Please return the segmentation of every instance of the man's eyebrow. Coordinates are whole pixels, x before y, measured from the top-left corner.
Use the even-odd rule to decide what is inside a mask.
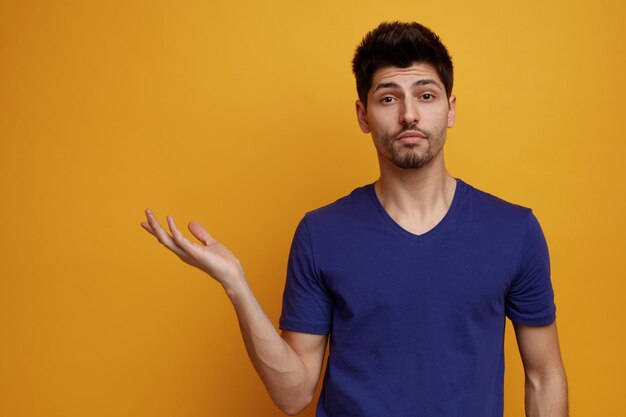
[[[434,85],[441,90],[441,86],[433,79],[422,79],[413,83],[412,86],[413,87],[428,85]],[[386,82],[382,83],[379,83],[375,88],[373,92],[375,92],[381,89],[388,88],[400,88],[400,85],[394,82]]]
[[[427,85],[433,84],[434,85],[440,89],[441,89],[441,87],[439,83],[433,79],[421,79],[423,80],[419,80],[414,83],[413,83],[412,87]]]
[[[400,88],[400,85],[394,82],[388,82],[384,83],[380,83],[375,87],[374,92],[375,92],[381,89],[388,88]]]

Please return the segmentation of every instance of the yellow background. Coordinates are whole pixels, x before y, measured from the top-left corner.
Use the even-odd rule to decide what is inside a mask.
[[[181,223],[196,218],[240,257],[261,303],[276,324],[279,314],[286,261],[294,227],[305,212],[330,202],[377,177],[377,166],[370,138],[359,131],[354,113],[355,88],[350,66],[353,51],[363,35],[383,20],[417,20],[439,33],[454,57],[458,123],[449,133],[446,156],[451,173],[475,186],[535,210],[550,244],[562,350],[570,386],[572,416],[614,416],[622,412],[625,365],[624,263],[625,207],[624,191],[626,34],[622,1],[372,1],[314,2],[0,1],[0,257],[0,416],[279,416],[246,356],[232,307],[218,284],[177,260],[139,227],[146,206],[161,216],[172,214]],[[510,325],[507,330],[506,416],[523,416],[523,375]],[[312,406],[303,415],[314,416]]]

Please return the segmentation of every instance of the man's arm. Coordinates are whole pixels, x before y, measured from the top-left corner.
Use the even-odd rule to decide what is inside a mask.
[[[514,327],[518,345],[525,373],[525,408],[527,417],[568,417],[567,383],[559,348],[558,337],[555,323],[545,326],[528,326],[514,323]]]
[[[229,250],[214,239],[196,222],[189,223],[189,230],[201,243],[194,243],[185,238],[177,228],[172,218],[167,218],[168,224],[171,234],[163,229],[152,212],[147,209],[146,214],[148,222],[142,222],[141,226],[185,262],[207,273],[222,285],[234,306],[242,335],[248,354],[255,369],[261,378],[272,399],[282,411],[290,415],[298,414],[309,405],[313,398],[320,376],[328,336],[285,331],[280,335],[259,304],[250,287],[242,267],[237,259]]]

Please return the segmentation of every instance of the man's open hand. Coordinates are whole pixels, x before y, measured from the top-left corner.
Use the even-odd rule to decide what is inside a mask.
[[[246,279],[243,270],[239,261],[227,248],[217,241],[199,224],[193,221],[189,223],[188,227],[190,231],[202,244],[195,243],[190,241],[180,232],[171,216],[166,217],[171,234],[164,230],[157,220],[153,212],[149,208],[146,212],[147,222],[141,222],[141,226],[152,235],[156,237],[158,241],[173,252],[183,261],[206,272],[224,286],[229,286],[235,284],[237,280]]]

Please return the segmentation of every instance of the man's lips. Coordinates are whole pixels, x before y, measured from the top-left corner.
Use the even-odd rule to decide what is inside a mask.
[[[411,138],[411,137],[422,138],[426,138],[426,134],[425,136],[423,133],[416,131],[405,131],[396,137],[396,139]]]
[[[405,131],[397,136],[396,139],[399,142],[405,144],[415,144],[422,140],[422,139],[426,139],[428,137],[426,135],[420,132],[416,131]]]

